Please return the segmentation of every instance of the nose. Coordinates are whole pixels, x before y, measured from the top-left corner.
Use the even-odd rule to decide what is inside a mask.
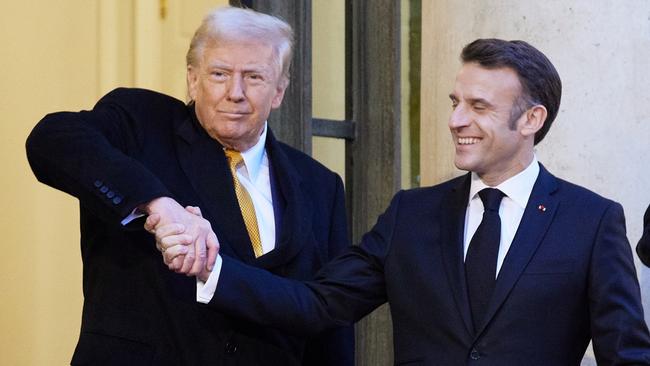
[[[448,125],[450,129],[455,129],[468,126],[471,122],[470,113],[469,115],[468,111],[460,104],[453,109],[448,121]]]
[[[234,102],[239,102],[245,99],[244,84],[243,79],[241,75],[234,75],[229,81],[228,86],[227,97],[229,101]]]

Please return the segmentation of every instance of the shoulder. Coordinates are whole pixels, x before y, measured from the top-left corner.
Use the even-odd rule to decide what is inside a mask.
[[[553,182],[554,188],[550,195],[557,199],[559,203],[559,212],[572,220],[579,218],[583,223],[592,220],[600,221],[604,216],[611,214],[620,217],[624,216],[623,209],[620,204],[593,191],[582,186],[554,176],[546,171],[541,171],[538,180],[544,180]]]
[[[307,177],[307,178],[311,177],[316,179],[326,177],[332,179],[339,176],[312,157],[303,152],[284,143],[276,140],[275,143],[280,152],[285,155],[288,160],[293,167],[303,178]]]
[[[456,200],[462,200],[466,195],[467,190],[465,186],[467,183],[467,175],[463,175],[435,185],[408,189],[399,191],[394,197],[391,206],[399,207],[417,212],[425,212],[429,215],[437,215],[448,211],[450,205],[456,204]]]
[[[434,199],[439,200],[447,196],[447,195],[464,189],[464,185],[467,181],[467,175],[465,174],[432,186],[419,187],[405,190],[399,192],[404,196],[401,198],[415,201],[425,199]]]
[[[587,188],[560,178],[556,178],[558,186],[557,194],[561,199],[564,205],[570,205],[585,211],[596,209],[596,208],[605,209],[612,206],[620,206],[620,204]]]
[[[114,106],[129,111],[137,113],[170,114],[168,113],[186,111],[187,107],[185,103],[171,96],[150,90],[137,88],[117,88],[108,93],[97,102],[95,108],[107,106]]]

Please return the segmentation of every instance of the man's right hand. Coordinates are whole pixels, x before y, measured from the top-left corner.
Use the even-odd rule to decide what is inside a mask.
[[[155,233],[156,241],[156,245],[163,254],[163,257],[166,263],[171,262],[174,258],[182,256],[184,251],[183,250],[191,241],[191,236],[184,233],[185,229],[184,225],[180,224],[171,224],[158,227]],[[200,273],[194,275],[205,283],[213,270],[212,266],[208,268],[204,267]],[[212,238],[216,239],[216,235],[214,233],[208,236],[208,243],[212,242]],[[181,270],[176,270],[177,273],[185,273]],[[217,247],[219,245],[217,241],[216,243]],[[191,275],[190,273],[186,273],[184,274]],[[187,209],[190,210],[189,206]]]
[[[162,252],[164,262],[170,270],[190,276],[194,276],[212,269],[218,253],[219,247],[218,239],[212,230],[210,223],[201,216],[198,208],[186,209],[170,197],[161,197],[151,201],[142,208],[149,216],[145,223],[145,229],[156,236],[158,249]],[[180,245],[169,246],[158,240],[173,235],[167,232],[171,229],[176,230],[183,236],[174,238],[176,244]],[[164,233],[157,233],[162,227],[166,228]]]

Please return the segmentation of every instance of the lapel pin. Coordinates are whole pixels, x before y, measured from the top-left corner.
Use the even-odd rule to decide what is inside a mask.
[[[539,211],[544,212],[546,211],[546,207],[544,205],[540,204],[541,205],[537,205],[539,206],[537,207]]]

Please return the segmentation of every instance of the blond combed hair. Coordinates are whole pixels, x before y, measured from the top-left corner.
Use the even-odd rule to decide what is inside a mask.
[[[193,36],[186,57],[187,66],[197,67],[204,49],[210,45],[217,45],[221,42],[230,41],[255,41],[272,46],[275,54],[275,59],[281,71],[281,76],[287,83],[290,75],[289,71],[293,52],[294,35],[291,26],[284,21],[276,17],[251,10],[229,6],[215,8],[207,14]]]

